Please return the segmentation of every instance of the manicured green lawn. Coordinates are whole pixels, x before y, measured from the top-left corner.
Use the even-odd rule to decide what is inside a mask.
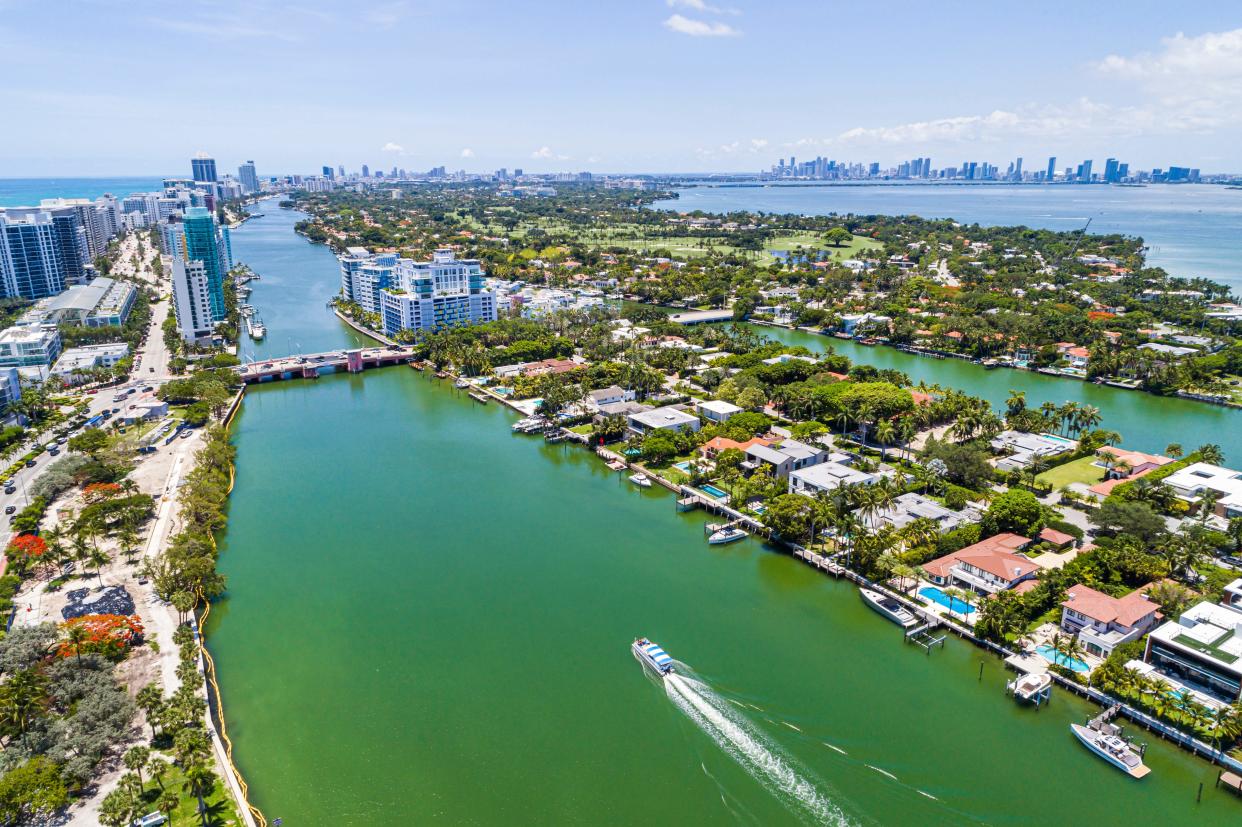
[[[1091,485],[1104,479],[1104,469],[1096,465],[1097,458],[1093,455],[1075,460],[1044,472],[1037,477],[1037,482],[1058,489],[1075,482]]]
[[[778,236],[765,245],[767,249],[788,251],[800,246],[807,248],[823,248],[829,251],[834,260],[843,260],[855,257],[865,250],[872,249],[877,249],[882,246],[879,242],[864,236],[853,236],[850,242],[840,247],[823,247],[822,234],[809,232],[796,232],[786,235]]]
[[[589,423],[585,423],[569,428],[568,430],[577,434],[588,435],[593,432],[593,425]]]

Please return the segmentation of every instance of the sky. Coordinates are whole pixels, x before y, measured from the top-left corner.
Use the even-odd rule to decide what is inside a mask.
[[[317,172],[321,166],[428,169],[636,172],[757,171],[789,155],[888,164],[927,155],[936,167],[984,160],[1004,166],[1018,154],[1034,169],[1056,154],[1059,167],[1115,156],[1139,169],[1182,164],[1216,172],[1242,172],[1242,6],[1234,2],[1017,2],[1013,0],[842,3],[835,0],[627,0],[623,2],[436,0],[0,0],[0,177],[189,173],[189,157],[205,151],[226,171],[251,158],[262,174]]]

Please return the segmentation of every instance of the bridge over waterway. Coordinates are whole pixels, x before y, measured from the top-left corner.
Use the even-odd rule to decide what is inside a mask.
[[[399,346],[378,347],[349,349],[310,354],[297,354],[279,358],[247,363],[234,368],[246,384],[294,378],[317,378],[324,373],[340,372],[357,373],[367,369],[408,363],[411,359],[411,348]]]

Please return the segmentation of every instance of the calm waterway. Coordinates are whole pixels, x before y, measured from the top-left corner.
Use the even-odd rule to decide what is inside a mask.
[[[219,562],[230,583],[208,629],[238,758],[259,807],[288,824],[401,825],[431,820],[449,823],[850,823],[891,825],[1221,823],[1238,816],[1238,802],[1212,789],[1213,768],[1157,741],[1147,752],[1153,775],[1137,784],[1084,751],[1067,730],[1092,707],[1061,692],[1039,713],[1017,707],[1004,695],[1001,663],[956,640],[928,657],[902,644],[899,630],[865,608],[854,591],[750,540],[718,549],[703,543],[703,515],[679,515],[665,492],[636,490],[584,451],[510,434],[511,414],[402,367],[273,385],[250,391],[232,431],[239,450],[237,480]],[[294,336],[307,350],[350,345],[354,337],[321,307],[339,278],[333,257],[290,232],[295,215],[265,204],[266,215],[235,231],[234,252],[263,276],[253,300],[269,323],[271,348]],[[698,678],[673,696],[644,676],[627,649],[634,635],[648,634],[693,668]],[[277,306],[287,298],[306,304],[284,331]]]
[[[680,199],[658,202],[655,207],[683,211],[725,212],[739,210],[802,214],[913,215],[997,226],[1020,225],[1062,231],[1081,229],[1090,218],[1092,233],[1120,233],[1142,237],[1149,247],[1148,261],[1176,276],[1205,277],[1231,286],[1236,294],[1242,291],[1242,191],[1214,185],[1156,185],[1142,187],[1038,185],[936,185],[917,184],[813,186],[772,184],[764,186],[705,186],[680,190]]]

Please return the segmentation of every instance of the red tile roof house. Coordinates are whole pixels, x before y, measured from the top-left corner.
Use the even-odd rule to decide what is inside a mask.
[[[1049,528],[1044,528],[1038,533],[1037,540],[1051,545],[1059,551],[1069,547],[1073,547],[1077,545],[1077,539],[1072,535]]]
[[[941,585],[961,586],[988,595],[1013,588],[1024,581],[1034,579],[1042,567],[1018,552],[1033,543],[1032,539],[1009,533],[994,536],[924,564],[923,568],[932,582]]]
[[[1112,446],[1104,446],[1098,452],[1110,454],[1115,462],[1125,464],[1120,467],[1115,465],[1107,471],[1105,480],[1090,487],[1089,492],[1101,499],[1106,497],[1121,483],[1141,477],[1162,466],[1174,462],[1172,458],[1160,455],[1153,455],[1135,451],[1130,451]]]
[[[1066,598],[1061,604],[1063,611],[1060,625],[1064,631],[1077,635],[1084,649],[1092,655],[1105,658],[1120,644],[1139,638],[1162,619],[1158,604],[1147,600],[1143,588],[1119,598],[1115,598],[1080,584],[1068,588]]]

